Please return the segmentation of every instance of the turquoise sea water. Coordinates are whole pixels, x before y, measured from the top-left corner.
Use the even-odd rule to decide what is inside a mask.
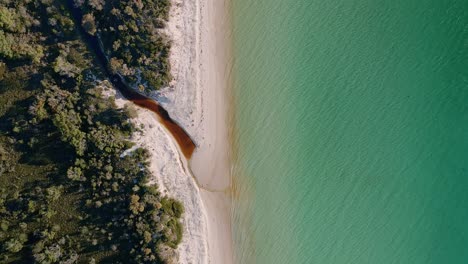
[[[236,186],[233,214],[236,259],[238,263],[388,264],[468,263],[468,4],[466,0],[326,0],[235,0],[233,4],[233,35],[235,119],[234,142],[238,149],[235,154],[234,174]]]

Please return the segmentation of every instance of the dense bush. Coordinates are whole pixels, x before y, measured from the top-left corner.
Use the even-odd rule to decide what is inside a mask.
[[[171,79],[170,73],[169,56],[170,43],[161,31],[168,18],[170,4],[170,0],[111,0],[107,1],[93,0],[86,1],[75,1],[76,5],[80,6],[85,13],[82,23],[88,33],[92,35],[97,34],[103,43],[104,50],[110,61],[110,68],[115,73],[119,73],[124,76],[128,83],[135,87],[144,87],[148,90],[156,90],[168,85]]]
[[[117,110],[112,98],[104,98],[100,86],[109,84],[75,27],[83,26],[88,34],[102,35],[106,50],[118,62],[115,70],[124,74],[154,72],[143,84],[157,82],[157,88],[169,81],[167,62],[168,45],[157,31],[167,16],[168,1],[127,1],[79,0],[74,3],[82,6],[89,14],[81,21],[73,21],[65,1],[53,0],[0,1],[0,246],[0,263],[161,263],[173,261],[174,249],[181,240],[182,228],[179,220],[184,210],[179,202],[161,195],[155,186],[147,186],[148,171],[146,162],[149,154],[142,148],[125,155],[121,154],[133,145],[127,140],[134,130],[128,118],[134,114],[131,108]],[[122,34],[122,39],[111,39],[110,26],[112,20],[118,21],[116,29]],[[129,80],[136,77],[128,75]]]

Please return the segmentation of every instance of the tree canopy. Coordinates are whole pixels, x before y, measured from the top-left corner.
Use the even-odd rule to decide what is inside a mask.
[[[112,58],[114,70],[135,83],[136,75],[145,76],[141,84],[150,89],[158,89],[170,80],[167,58],[169,45],[158,29],[163,26],[168,13],[168,1],[141,0],[137,1],[69,0],[84,11],[83,21],[75,21],[66,2],[58,0],[4,0],[0,4],[0,263],[169,263],[174,261],[175,249],[183,236],[180,218],[184,212],[182,203],[160,194],[156,186],[148,186],[147,180],[150,175],[147,167],[148,151],[139,148],[126,155],[121,155],[133,145],[128,139],[135,129],[129,119],[132,114],[131,108],[118,109],[112,99],[103,95],[103,87],[112,88],[104,70],[99,66],[79,32],[78,27],[83,27],[87,34],[96,35],[102,38],[106,52]]]

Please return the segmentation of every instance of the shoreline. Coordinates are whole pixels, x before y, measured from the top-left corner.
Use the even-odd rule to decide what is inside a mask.
[[[229,0],[201,0],[200,11],[201,16],[200,27],[200,82],[198,88],[201,92],[202,106],[202,115],[201,126],[204,135],[192,157],[191,163],[192,169],[200,185],[202,198],[208,218],[208,242],[210,263],[220,263],[229,264],[233,263],[233,250],[231,224],[231,170],[229,128],[228,119],[230,79],[230,41]]]
[[[194,217],[200,224],[204,223],[205,227],[185,226],[183,240],[179,247],[180,263],[222,263],[229,264],[233,262],[231,223],[231,178],[230,147],[228,119],[230,78],[230,31],[229,0],[197,0],[193,1],[173,0],[167,25],[163,32],[172,40],[171,51],[169,58],[173,79],[170,86],[152,94],[168,111],[173,119],[177,121],[190,135],[197,146],[191,160],[187,161],[182,155],[179,158],[187,170],[184,174],[192,177],[196,190],[186,190],[194,200],[202,199],[201,206],[190,202],[180,194],[184,202],[197,209],[192,211],[193,215],[184,214],[188,222]],[[196,246],[200,243],[199,236],[200,234],[207,248]],[[197,237],[192,236],[193,228],[198,232]],[[199,251],[206,250],[206,259]],[[168,195],[173,196],[172,191],[168,189]]]

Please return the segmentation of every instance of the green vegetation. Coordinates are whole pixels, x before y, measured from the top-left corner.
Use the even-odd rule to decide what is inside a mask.
[[[170,83],[171,78],[169,69],[170,67],[168,59],[170,46],[169,41],[162,35],[161,30],[164,26],[167,19],[170,5],[170,0],[151,0],[139,1],[127,0],[123,1],[119,0],[91,0],[87,1],[74,1],[85,13],[82,23],[88,34],[97,35],[103,42],[104,50],[110,61],[110,68],[115,73],[119,73],[125,77],[126,81],[134,87],[143,87],[148,90],[156,90]]]
[[[74,22],[65,2],[57,0],[2,0],[0,4],[0,263],[172,263],[174,251],[182,236],[182,227],[179,220],[184,210],[182,204],[159,193],[156,186],[148,186],[147,152],[142,148],[123,155],[133,144],[127,140],[135,129],[128,120],[135,114],[133,108],[117,109],[112,98],[103,98],[101,87],[105,80],[104,71],[95,65],[94,58],[77,32],[77,26],[83,26],[88,34],[101,34],[107,48],[112,34],[105,33],[104,23],[119,25],[110,21],[124,21],[126,29],[121,31],[120,48],[111,52],[113,56],[135,72],[155,71],[148,83],[156,82],[160,86],[169,80],[167,65],[168,45],[158,46],[165,48],[157,49],[151,44],[141,45],[146,40],[164,41],[152,28],[139,22],[140,17],[159,23],[167,16],[168,1],[74,1],[90,11],[81,22]],[[137,24],[141,34],[126,30]],[[119,13],[118,18],[111,17],[112,13]],[[145,60],[134,59],[144,56]]]

